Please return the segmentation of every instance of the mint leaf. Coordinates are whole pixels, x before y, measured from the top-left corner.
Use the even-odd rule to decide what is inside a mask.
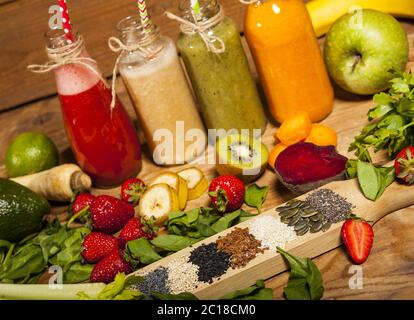
[[[245,194],[245,198],[244,200],[247,205],[251,207],[253,207],[257,209],[259,213],[261,212],[261,208],[267,196],[269,190],[268,186],[261,187],[256,184],[251,184],[253,185],[248,186]]]

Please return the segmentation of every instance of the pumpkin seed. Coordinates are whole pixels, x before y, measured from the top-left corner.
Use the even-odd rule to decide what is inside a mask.
[[[323,223],[322,221],[316,221],[318,222],[311,223],[310,226],[310,233],[316,233],[320,231],[322,229]]]
[[[296,231],[297,231],[309,225],[309,220],[307,219],[301,219],[295,224],[294,229]]]
[[[313,211],[307,210],[309,211],[303,211],[301,212],[301,216],[304,218],[309,218],[318,214],[318,212],[317,211]]]
[[[300,209],[291,209],[286,211],[285,211],[282,213],[280,213],[280,216],[286,218],[291,218],[297,214],[298,214],[299,210]]]
[[[331,227],[331,223],[330,222],[326,220],[327,221],[323,224],[322,229],[322,231],[325,232]]]
[[[301,215],[299,211],[295,216],[293,216],[288,224],[288,226],[292,226],[296,225],[297,222],[301,219]]]
[[[309,228],[309,227],[307,224],[305,227],[297,231],[296,232],[296,233],[298,236],[302,236],[306,234],[308,232]]]

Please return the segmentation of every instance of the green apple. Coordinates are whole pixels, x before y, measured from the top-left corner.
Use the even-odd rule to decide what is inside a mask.
[[[389,70],[403,71],[408,61],[409,48],[407,36],[400,24],[395,18],[388,14],[373,10],[362,9],[352,13],[348,13],[338,19],[327,34],[324,50],[324,56],[326,65],[331,78],[341,87],[347,91],[362,95],[374,94],[384,90],[388,87],[393,75]]]

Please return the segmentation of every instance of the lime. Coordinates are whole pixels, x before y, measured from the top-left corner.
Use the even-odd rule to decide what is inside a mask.
[[[59,161],[59,156],[58,151],[52,140],[43,134],[32,132],[25,132],[14,139],[9,146],[6,152],[5,164],[9,177],[14,177],[26,175],[46,170],[58,165]]]

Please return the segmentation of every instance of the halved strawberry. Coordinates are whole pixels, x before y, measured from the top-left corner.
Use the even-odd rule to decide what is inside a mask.
[[[353,215],[351,218],[345,221],[342,227],[341,231],[341,235],[350,257],[356,264],[360,264],[364,263],[367,259],[370,253],[371,249],[373,245],[374,235],[372,227],[369,223]]]

